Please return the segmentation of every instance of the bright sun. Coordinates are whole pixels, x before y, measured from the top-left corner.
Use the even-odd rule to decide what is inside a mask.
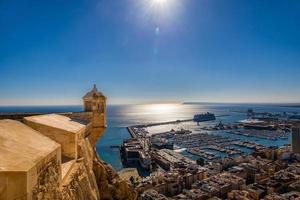
[[[172,0],[151,0],[155,2],[152,3],[155,4],[158,6],[173,9],[171,10],[175,11],[173,10],[175,5],[176,5],[176,1],[178,4],[178,1]]]
[[[148,2],[151,2],[152,6],[157,8],[158,7],[162,7],[160,8],[167,7],[171,6],[172,3],[170,2],[173,0],[152,0]]]
[[[136,0],[137,5],[140,6],[139,10],[143,11],[143,15],[146,20],[152,20],[156,22],[154,23],[162,23],[166,21],[170,21],[174,16],[175,15],[177,15],[179,10],[180,10],[181,4],[181,0]]]
[[[160,4],[164,4],[168,2],[168,0],[152,0],[155,2],[153,3]]]

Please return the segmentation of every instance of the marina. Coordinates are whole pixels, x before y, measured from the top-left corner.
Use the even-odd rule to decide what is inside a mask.
[[[275,141],[279,139],[287,139],[289,134],[288,132],[284,131],[270,131],[266,130],[262,131],[247,130],[237,130],[235,131],[228,131],[227,133],[238,135],[242,135],[248,137],[255,137],[257,138],[270,140]]]
[[[264,128],[248,127],[250,121],[254,126],[262,124],[262,122],[257,120],[238,120],[225,123],[221,120],[231,116],[225,114],[215,117],[214,114],[208,112],[205,114],[199,115],[195,115],[194,119],[180,120],[159,123],[150,123],[133,126],[128,126],[127,128],[132,138],[138,140],[142,143],[147,145],[150,152],[154,149],[159,150],[154,154],[157,156],[159,151],[178,152],[185,157],[195,160],[201,158],[207,161],[214,162],[227,157],[235,157],[249,154],[254,151],[263,149],[269,146],[289,143],[290,133],[287,129],[279,128],[274,129]],[[264,122],[268,128],[268,122]],[[202,118],[207,116],[207,120]],[[164,163],[164,167],[169,166]],[[276,144],[272,142],[276,140]],[[160,158],[159,162],[162,162]]]

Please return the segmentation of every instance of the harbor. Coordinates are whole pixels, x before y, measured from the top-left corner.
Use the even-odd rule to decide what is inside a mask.
[[[157,114],[154,112],[151,114],[132,115],[130,110],[137,110],[138,106],[133,106],[109,107],[108,123],[108,127],[104,135],[102,140],[99,141],[96,147],[101,158],[112,165],[117,170],[121,170],[125,167],[121,160],[119,148],[111,148],[111,145],[121,146],[124,139],[129,139],[133,136],[129,133],[128,127],[133,127],[134,125],[151,124],[167,121],[175,121],[178,119],[191,119],[195,113],[200,110],[204,112],[214,112],[217,120],[209,122],[202,122],[199,127],[195,122],[192,121],[180,123],[175,123],[168,125],[162,125],[145,128],[145,130],[151,134],[159,135],[159,133],[169,132],[171,129],[178,130],[182,128],[192,131],[193,133],[205,133],[223,136],[227,136],[233,139],[238,139],[258,142],[266,146],[282,146],[291,142],[291,133],[287,131],[288,137],[287,139],[278,139],[275,141],[253,137],[249,137],[227,133],[227,131],[235,131],[242,127],[238,122],[247,118],[247,110],[248,106],[252,106],[253,110],[273,112],[276,113],[284,113],[282,112],[292,113],[296,111],[300,113],[300,108],[286,107],[271,105],[247,105],[247,107],[236,104],[195,104],[191,105],[185,104],[179,104],[172,113],[163,113]],[[250,154],[254,150],[244,147],[236,146],[232,146],[243,150],[246,154]],[[159,147],[173,148],[172,143],[159,143],[158,140]],[[230,125],[233,128],[224,130],[220,127],[214,128],[221,122],[225,127]],[[180,152],[195,160],[199,157],[192,155],[185,151]],[[144,110],[138,110],[142,113],[149,113],[148,107],[143,107]],[[238,113],[233,110],[244,110],[244,112]]]
[[[149,159],[154,155],[152,151],[155,151],[156,158],[160,151],[177,152],[185,157],[190,158],[195,161],[199,158],[201,158],[209,162],[218,162],[220,159],[225,158],[236,157],[244,155],[249,155],[251,152],[263,149],[269,146],[276,145],[273,141],[276,141],[280,146],[289,143],[290,136],[290,132],[283,128],[277,128],[273,130],[266,128],[261,128],[261,121],[251,124],[255,127],[249,128],[249,120],[239,120],[228,123],[222,122],[222,119],[230,116],[225,114],[215,117],[210,113],[204,113],[206,114],[196,115],[193,119],[177,120],[173,120],[173,121],[142,124],[134,126],[128,126],[127,129],[132,139],[131,140],[140,143],[136,148],[137,153],[135,158],[138,162],[140,166],[145,166],[145,162],[146,158],[140,155],[146,155],[146,151],[150,155]],[[146,169],[152,170],[148,160],[148,163]],[[272,120],[272,127],[275,122]],[[207,120],[203,117],[208,116]],[[265,121],[266,127],[269,126]],[[255,128],[257,124],[259,128]]]

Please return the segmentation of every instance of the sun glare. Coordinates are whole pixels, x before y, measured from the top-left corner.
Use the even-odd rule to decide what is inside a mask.
[[[152,1],[156,4],[165,4],[169,1],[167,0],[154,0]]]
[[[172,6],[172,0],[152,0],[150,1],[151,3],[153,8],[156,9],[161,8],[166,9],[168,7]]]
[[[155,22],[157,23],[162,20],[170,20],[174,14],[178,12],[178,8],[181,6],[179,4],[180,0],[141,0],[136,2],[140,5],[142,9],[141,9],[147,19],[152,19],[154,18],[159,20]]]

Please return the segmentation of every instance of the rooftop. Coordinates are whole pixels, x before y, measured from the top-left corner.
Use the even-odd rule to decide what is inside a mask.
[[[73,120],[71,118],[64,116],[56,114],[47,114],[45,115],[40,115],[27,117],[23,118],[27,121],[36,123],[52,127],[56,128],[70,132],[75,133],[81,132],[87,126],[81,122]]]
[[[60,147],[56,142],[43,135],[18,121],[10,120],[0,120],[0,171],[27,171],[38,162],[56,149]]]

